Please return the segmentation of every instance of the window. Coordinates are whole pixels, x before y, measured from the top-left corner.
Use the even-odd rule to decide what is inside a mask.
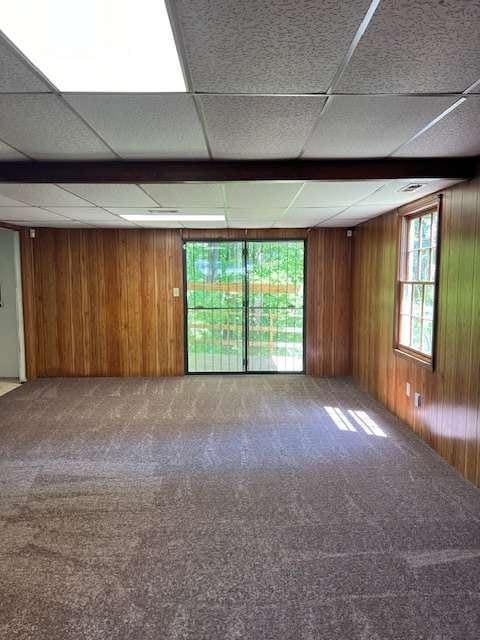
[[[401,223],[400,254],[397,283],[396,318],[396,335],[395,346],[397,350],[433,367],[435,326],[435,319],[439,230],[439,198],[419,209],[402,214]]]

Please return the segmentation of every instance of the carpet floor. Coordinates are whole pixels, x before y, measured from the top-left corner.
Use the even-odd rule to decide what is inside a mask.
[[[461,478],[405,426],[349,380],[267,375],[263,376],[192,376],[164,379],[46,379],[29,382],[0,399],[0,639],[115,640],[478,640],[480,636],[480,492]]]

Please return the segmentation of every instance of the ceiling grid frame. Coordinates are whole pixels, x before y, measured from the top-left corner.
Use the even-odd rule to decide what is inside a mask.
[[[325,101],[311,131],[304,142],[302,150],[295,158],[304,158],[306,148],[315,130],[321,123],[331,107],[332,99],[339,96],[365,96],[378,97],[390,95],[395,96],[417,97],[421,96],[463,98],[470,104],[479,98],[477,92],[480,88],[480,78],[460,92],[389,93],[334,93],[342,78],[380,5],[380,0],[373,0],[362,20],[341,63],[338,67],[329,86],[324,93],[315,92],[311,93],[225,93],[198,91],[193,90],[193,84],[183,41],[183,34],[178,22],[174,0],[166,0],[167,10],[171,20],[172,29],[187,88],[186,94],[191,96],[204,139],[209,158],[214,158],[206,124],[201,106],[201,96],[252,96],[279,97],[283,96],[298,97],[316,96],[320,98],[325,96]],[[24,54],[7,38],[3,36],[2,40],[16,58],[20,59],[51,91],[2,92],[11,95],[54,95],[100,142],[119,161],[125,160],[84,117],[65,99],[69,92],[62,92],[32,64]],[[442,119],[450,117],[451,109],[446,109],[425,126],[392,151],[385,157],[394,157],[401,148],[420,137],[433,127],[440,127]],[[29,160],[35,159],[3,138],[1,129],[0,140],[6,146]],[[295,209],[294,201],[300,194],[301,189],[284,210],[281,216],[273,225],[279,224],[288,214],[291,209]],[[224,210],[227,226],[229,226],[229,208],[225,199],[225,190],[222,186],[224,197]],[[325,223],[348,211],[353,203],[342,211],[324,220]],[[103,208],[91,203],[96,209],[102,209],[106,214],[119,217]],[[155,198],[146,192],[138,182],[136,186],[156,202]],[[400,156],[405,159],[410,156]],[[361,200],[354,205],[361,204]],[[463,109],[460,103],[459,110]],[[89,202],[85,197],[85,202]]]
[[[120,157],[96,131],[88,122],[84,120],[80,114],[68,103],[63,94],[56,86],[56,85],[47,78],[23,53],[1,30],[0,33],[0,37],[7,47],[11,50],[13,54],[29,67],[30,67],[36,76],[49,87],[51,88],[51,92],[42,92],[41,95],[47,94],[52,94],[56,96],[66,108],[70,110],[100,141],[116,158],[120,159]],[[33,95],[29,91],[27,95]]]
[[[401,188],[410,182],[406,180],[384,180],[382,184],[362,195],[355,194],[355,190],[347,197],[343,198],[343,206],[334,198],[321,206],[305,205],[295,208],[302,193],[311,182],[297,182],[298,187],[288,199],[288,203],[281,208],[282,213],[276,218],[269,216],[258,221],[252,219],[253,227],[262,228],[331,226],[331,222],[337,218],[340,226],[345,226],[346,221],[353,222],[348,226],[354,226],[365,219],[373,217],[418,198],[418,193],[411,192],[406,197]],[[52,184],[55,188],[75,196],[80,202],[76,204],[60,204],[52,199],[52,205],[31,202],[32,196],[27,200],[16,200],[18,206],[0,204],[0,220],[10,223],[22,222],[25,217],[19,217],[22,211],[38,210],[64,219],[64,222],[74,221],[74,227],[82,226],[95,227],[112,227],[115,220],[121,228],[126,226],[144,228],[149,226],[148,222],[137,223],[132,221],[127,225],[121,215],[133,212],[157,212],[157,206],[150,209],[145,205],[141,207],[123,206],[98,205],[98,201],[86,198],[60,185]],[[248,220],[243,223],[245,213],[254,213],[253,204],[247,209],[232,208],[225,196],[225,187],[228,183],[215,183],[221,189],[223,205],[217,210],[224,212],[226,224],[214,223],[207,225],[216,228],[240,228],[249,227]],[[423,196],[442,189],[458,181],[452,180],[419,180],[423,185],[420,196]],[[196,212],[203,214],[187,203],[177,203],[175,207],[159,206],[157,197],[158,213],[166,213],[172,208],[191,215]],[[300,218],[293,219],[289,225],[281,223],[291,210],[299,211]],[[53,226],[44,220],[32,220],[25,220],[27,226]],[[370,208],[360,217],[356,211],[352,216],[348,216],[348,212],[364,206]],[[241,217],[234,225],[228,214],[234,211],[241,211]],[[272,207],[278,207],[280,203],[268,202],[260,210],[273,211]],[[387,198],[375,198],[388,187]],[[306,225],[302,213],[306,215],[315,212]],[[12,210],[16,211],[14,217],[1,214]],[[85,213],[90,215],[78,217],[79,209],[85,209]],[[139,184],[131,185],[145,195]],[[204,212],[214,210],[204,204]],[[176,220],[174,226],[180,228],[184,226]],[[241,183],[247,190],[250,183]],[[343,192],[342,183],[339,183],[339,191]],[[181,190],[184,185],[178,184],[176,188]],[[350,189],[352,182],[344,183]],[[333,209],[338,209],[334,214],[328,213]],[[190,221],[187,227],[196,227]],[[171,228],[173,223],[168,223],[164,226]],[[206,224],[199,224],[198,227],[205,228]],[[319,209],[326,209],[323,216]],[[153,226],[162,228],[161,223]],[[0,197],[3,189],[0,183]],[[154,199],[148,192],[147,197]],[[99,219],[100,212],[104,219]],[[355,184],[363,185],[363,181]],[[397,192],[403,194],[395,196]]]

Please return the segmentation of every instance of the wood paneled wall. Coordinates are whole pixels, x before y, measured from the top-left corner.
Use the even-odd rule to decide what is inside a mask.
[[[315,228],[311,229],[293,229],[250,229],[246,230],[230,229],[204,231],[200,230],[183,230],[183,239],[199,239],[203,238],[218,239],[291,239],[295,238],[307,240],[306,324],[306,373],[315,376],[334,376],[351,375],[351,270],[352,238],[348,238],[346,229]]]
[[[348,238],[346,229],[328,229],[316,228],[311,230],[308,237],[307,258],[307,305],[306,328],[307,337],[306,368],[307,373],[314,376],[334,376],[349,375],[351,371],[351,261],[353,238]]]
[[[307,238],[308,275],[306,299],[306,351],[307,373],[320,376],[350,374],[350,259],[352,238],[347,238],[345,229],[301,229],[237,230],[78,230],[38,229],[35,240],[22,231],[22,250],[27,372],[29,378],[37,376],[64,376],[181,375],[184,371],[183,298],[182,285],[182,238],[266,238],[270,239]],[[180,288],[180,298],[173,298],[172,287]]]
[[[358,227],[355,231],[353,270],[353,374],[363,388],[369,391],[409,425],[419,435],[470,481],[480,486],[480,178],[448,189],[444,195],[441,229],[441,246],[437,326],[436,366],[433,372],[394,353],[392,348],[394,313],[394,285],[396,273],[398,218],[395,212],[377,218]],[[422,407],[415,409],[413,401],[415,390],[422,394]],[[411,383],[411,397],[406,397],[406,381]]]
[[[182,248],[180,235],[174,230],[78,230],[38,229],[36,239],[30,239],[26,233],[22,233],[22,258],[27,366],[27,376],[132,376],[179,375],[183,373],[183,316],[182,297],[174,298],[172,288],[178,287],[182,296]]]
[[[181,236],[186,240],[205,239],[244,240],[266,239],[271,240],[300,239],[306,239],[308,235],[308,229],[303,228],[253,229],[241,229],[228,228],[224,229],[208,229],[204,230],[198,229],[184,229]]]

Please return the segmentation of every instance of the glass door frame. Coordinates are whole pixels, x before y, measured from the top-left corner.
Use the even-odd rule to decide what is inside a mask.
[[[308,244],[306,238],[271,238],[265,237],[251,238],[238,236],[230,238],[220,238],[208,237],[182,240],[183,286],[184,328],[184,375],[266,375],[301,375],[305,374],[306,369],[307,291],[307,256]],[[228,243],[231,242],[242,242],[243,270],[243,280],[244,284],[243,297],[244,330],[243,335],[243,369],[239,371],[216,372],[212,371],[202,372],[189,372],[188,367],[188,319],[186,245],[196,243]],[[303,257],[303,286],[302,357],[302,371],[263,371],[259,370],[253,371],[248,371],[248,326],[249,300],[247,263],[248,259],[248,243],[255,243],[272,242],[278,243],[295,242],[303,243],[304,250]]]

